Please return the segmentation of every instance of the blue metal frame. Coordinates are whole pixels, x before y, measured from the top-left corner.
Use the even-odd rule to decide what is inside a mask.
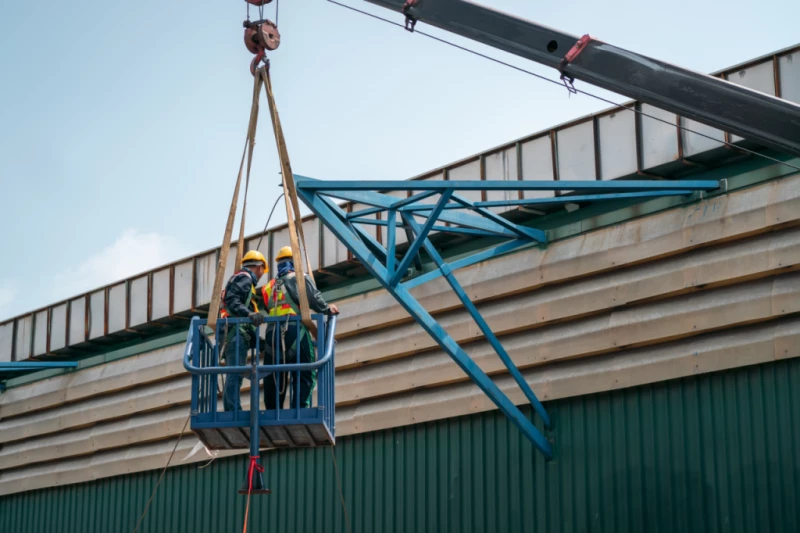
[[[5,380],[48,369],[60,369],[77,368],[79,363],[76,361],[48,361],[46,362],[38,361],[25,360],[16,362],[0,362],[0,392],[6,391],[6,387]]]
[[[719,182],[711,180],[652,181],[405,181],[323,181],[295,175],[298,196],[345,245],[361,263],[498,407],[549,460],[553,455],[552,445],[535,426],[409,292],[413,288],[441,276],[445,278],[546,426],[553,426],[550,417],[523,376],[455,277],[453,271],[524,247],[548,243],[545,231],[516,224],[487,209],[491,207],[509,207],[529,205],[660,197],[690,194],[695,191],[711,191],[719,188]],[[508,239],[503,243],[450,263],[445,262],[428,237],[431,230],[458,232],[473,235]],[[528,190],[573,191],[581,194],[541,199],[502,201],[470,202],[455,194],[460,191],[489,191]],[[411,263],[423,247],[437,266],[436,270],[403,282]],[[367,224],[388,227],[388,241],[385,248],[359,226]],[[395,234],[397,227],[410,230],[408,247],[399,263]],[[372,207],[346,214],[331,198],[362,203]],[[383,194],[395,191],[416,191],[412,197],[400,199]],[[364,216],[386,212],[385,220],[371,220]],[[425,204],[421,201],[440,194],[437,201]],[[422,225],[414,217],[427,219]],[[450,226],[436,225],[446,221]]]

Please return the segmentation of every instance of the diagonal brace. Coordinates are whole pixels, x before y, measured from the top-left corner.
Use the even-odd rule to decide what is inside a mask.
[[[418,234],[418,239],[424,239],[424,245],[427,252],[439,267],[443,275],[483,333],[487,340],[494,349],[528,400],[543,420],[546,427],[550,428],[551,424],[549,416],[523,376],[489,326],[457,280],[449,266],[443,260],[439,253],[426,236],[420,234],[420,227],[412,217],[402,214],[405,223],[411,226],[413,231]]]
[[[397,271],[394,273],[389,281],[390,285],[397,285],[410,264],[412,260],[426,240],[428,235],[442,211],[444,207],[449,201],[453,193],[453,189],[448,189],[442,193],[436,207],[430,214],[424,226],[417,231],[417,237],[410,245],[404,257],[397,267]],[[407,226],[406,216],[402,215]]]
[[[350,230],[320,198],[311,191],[298,188],[298,194],[309,207],[364,265],[367,269],[410,315],[439,345],[467,375],[520,430],[532,444],[544,454],[547,459],[552,459],[553,453],[551,444],[533,424],[474,361],[470,358],[458,344],[444,329],[402,285],[389,285],[388,280],[388,272],[372,255],[362,242],[349,238]]]

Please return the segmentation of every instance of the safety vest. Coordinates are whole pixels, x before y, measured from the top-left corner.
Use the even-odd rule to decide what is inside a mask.
[[[282,287],[283,283],[282,280],[277,289],[275,287],[276,283],[276,279],[272,279],[269,283],[261,288],[263,301],[269,316],[277,316],[296,315],[297,313],[288,299]]]
[[[248,308],[252,307],[252,312],[258,312],[258,306],[255,299],[252,297],[256,295],[256,289],[254,284],[251,284],[251,289],[243,305]],[[230,315],[225,307],[225,290],[224,288],[221,295],[220,310],[220,318],[228,318]],[[249,275],[246,271],[237,271],[231,279],[236,276],[242,274]]]

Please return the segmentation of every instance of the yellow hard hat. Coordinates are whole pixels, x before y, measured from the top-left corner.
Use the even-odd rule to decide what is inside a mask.
[[[290,259],[293,257],[292,250],[290,246],[283,246],[279,251],[276,257],[276,261],[279,261],[283,259]]]
[[[260,263],[264,266],[265,269],[268,269],[267,261],[263,254],[257,250],[250,250],[243,256],[242,261],[242,266],[247,266],[254,265]]]

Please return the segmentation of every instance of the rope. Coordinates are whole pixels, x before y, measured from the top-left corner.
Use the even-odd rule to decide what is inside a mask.
[[[791,168],[800,171],[800,167],[767,155],[736,145],[724,140],[720,140],[712,136],[655,116],[638,109],[621,104],[584,90],[578,89],[572,89],[576,92],[603,102],[623,110],[626,110],[663,123],[679,129],[722,144],[729,148],[762,158]],[[412,32],[466,52],[529,75],[564,88],[563,82],[555,80],[468,48],[416,29]],[[333,4],[401,28],[405,31],[405,25],[393,21],[333,0],[326,0]]]
[[[316,336],[317,331],[315,325],[311,319],[306,286],[304,268],[302,259],[305,255],[309,278],[314,282],[313,273],[305,246],[305,242],[298,199],[285,140],[278,112],[273,95],[269,73],[264,67],[258,70],[265,85],[281,167],[283,189],[287,215],[287,222],[293,258],[298,280],[299,303],[301,319],[306,327]],[[302,243],[303,250],[299,249]]]
[[[276,207],[278,202],[285,194],[281,193],[273,205],[263,230],[256,247],[257,251],[260,248],[262,240],[266,233],[273,213]]]
[[[220,303],[223,281],[230,246],[242,175],[244,167],[245,157],[250,147],[250,158],[248,159],[247,180],[249,182],[250,165],[257,121],[258,109],[258,102],[262,81],[257,75],[254,82],[251,110],[244,150],[242,156],[238,175],[230,207],[216,271],[213,291],[209,309],[207,326],[215,332]],[[243,209],[240,231],[240,240],[244,239],[241,233],[245,223],[245,213]],[[237,261],[240,262],[241,256],[241,244],[237,252]]]
[[[338,489],[345,519],[348,532],[352,533],[352,529],[343,493],[341,478],[339,473],[338,466],[333,446],[330,446],[331,455],[333,460],[334,467],[337,480]]]
[[[249,482],[246,509],[243,528],[243,533],[247,532],[250,503],[253,481],[253,476],[256,471],[261,472],[265,471],[263,467],[257,463],[259,456],[250,456],[250,461],[248,473],[248,484]]]
[[[157,490],[172,459],[182,438],[191,416],[191,411],[185,422],[180,434],[170,455],[166,464],[162,470],[158,480],[142,513],[138,520],[133,532],[136,533],[150,506],[153,500]]]

